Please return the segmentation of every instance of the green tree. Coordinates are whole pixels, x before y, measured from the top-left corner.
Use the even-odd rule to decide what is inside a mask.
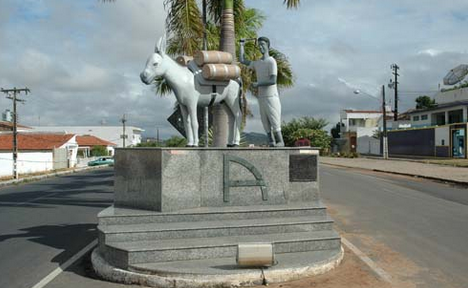
[[[105,146],[93,146],[91,150],[91,156],[108,156],[108,154],[107,150]]]
[[[428,96],[424,95],[422,96],[420,96],[415,99],[416,105],[416,109],[424,109],[436,107],[437,105],[435,101],[435,100]]]
[[[171,137],[165,141],[165,146],[168,147],[184,147],[187,145],[187,141],[185,138],[177,136],[173,136]]]
[[[302,117],[297,119],[293,118],[291,121],[282,123],[282,130],[283,136],[286,146],[294,146],[295,141],[299,138],[296,137],[298,132],[297,131],[301,129],[316,130],[322,130],[328,125],[328,121],[321,118],[317,119],[312,117]]]
[[[341,127],[345,126],[344,125],[343,123],[339,122],[335,125],[336,126],[332,128],[330,132],[332,137],[335,139],[338,138],[340,138]]]

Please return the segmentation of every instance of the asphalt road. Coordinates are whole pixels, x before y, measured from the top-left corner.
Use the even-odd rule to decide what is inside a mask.
[[[322,196],[337,224],[337,228],[343,235],[371,258],[392,277],[395,287],[468,287],[468,189],[454,187],[449,185],[421,179],[359,170],[335,168],[322,165],[321,174]]]
[[[468,279],[468,190],[426,180],[350,169],[321,166],[320,179],[323,199],[336,223],[337,230],[374,261],[391,276],[395,287],[467,287]],[[0,189],[0,287],[31,287],[53,270],[96,238],[96,214],[112,203],[112,170],[107,169],[54,178],[34,183]],[[90,262],[83,259],[48,284],[46,288],[65,287],[121,287],[125,286],[87,278],[85,266]]]
[[[1,188],[0,195],[0,287],[19,288],[30,288],[55,269],[91,242],[97,237],[96,229],[97,213],[113,203],[113,171],[110,167],[88,172],[82,172],[66,176],[51,178],[37,182]]]

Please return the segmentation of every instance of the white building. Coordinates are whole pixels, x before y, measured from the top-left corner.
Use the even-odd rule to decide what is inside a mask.
[[[447,91],[442,91],[435,95],[434,99],[437,104],[437,107],[432,108],[413,110],[409,112],[411,119],[411,127],[424,127],[445,125],[457,123],[464,123],[468,122],[468,88],[464,88],[460,89]]]
[[[400,133],[394,135],[393,139],[389,138],[390,152],[395,151],[393,154],[417,156],[468,158],[468,153],[467,149],[468,143],[468,88],[455,89],[457,90],[442,91],[435,95],[434,99],[437,104],[435,107],[423,109],[415,109],[407,112],[410,118],[411,126],[411,130],[395,131]],[[416,146],[419,148],[416,152],[411,148]]]
[[[340,112],[340,121],[342,124],[342,128],[340,132],[340,136],[344,143],[347,143],[340,149],[344,152],[356,152],[362,154],[380,154],[380,140],[375,137],[379,128],[379,121],[382,121],[382,111],[368,110],[359,110],[345,109]],[[393,117],[393,113],[387,110],[387,117]]]
[[[76,140],[76,135],[72,134],[33,133],[19,133],[17,138],[18,142],[18,151],[17,168],[19,174],[26,174],[72,167],[76,166],[78,146]],[[5,176],[13,176],[13,137],[12,133],[2,133],[0,136],[0,177]]]
[[[358,128],[369,128],[374,129],[378,127],[378,123],[379,119],[382,115],[382,111],[363,110],[359,110],[345,109],[340,112],[340,122],[343,124],[341,133],[357,132]]]
[[[11,122],[13,121],[13,112],[11,110],[7,109],[6,108],[5,112],[2,113],[2,119],[1,119],[2,121]]]
[[[104,140],[117,144],[117,147],[123,147],[123,130],[122,126],[36,126],[32,128],[36,131],[59,132],[76,134],[79,135],[90,135],[95,136]],[[126,126],[125,132],[126,136],[125,145],[127,147],[135,146],[141,142],[142,138],[141,134],[144,130],[140,128],[132,126]]]

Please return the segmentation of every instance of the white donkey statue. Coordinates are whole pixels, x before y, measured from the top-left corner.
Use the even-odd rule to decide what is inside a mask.
[[[228,146],[233,147],[239,145],[240,137],[241,112],[239,99],[241,90],[240,84],[235,81],[231,80],[225,85],[215,86],[215,91],[212,90],[214,86],[210,85],[200,85],[195,79],[194,74],[186,67],[181,66],[165,53],[166,45],[166,37],[162,36],[159,40],[154,53],[148,58],[145,68],[140,75],[141,81],[147,85],[152,84],[156,77],[163,77],[172,89],[180,106],[189,147],[197,147],[199,142],[198,133],[199,125],[197,115],[197,107],[205,107],[209,105],[218,104],[222,101],[228,106],[229,128]]]

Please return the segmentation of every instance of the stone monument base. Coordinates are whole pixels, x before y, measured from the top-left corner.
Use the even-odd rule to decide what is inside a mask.
[[[99,247],[93,252],[92,261],[96,272],[104,278],[113,281],[159,287],[224,287],[257,285],[268,282],[280,282],[323,273],[338,265],[343,256],[340,235],[333,230],[333,220],[329,218],[319,196],[318,151],[310,148],[236,149],[215,149],[207,148],[173,149],[157,148],[153,149],[117,149],[115,159],[115,205],[106,209],[99,214]],[[235,258],[238,244],[253,242],[272,243],[277,264],[269,268],[259,269],[238,268]]]
[[[94,268],[101,277],[107,280],[130,285],[134,284],[151,287],[207,288],[252,286],[291,281],[323,274],[337,267],[343,259],[344,252],[341,248],[338,254],[334,251],[319,251],[282,254],[277,255],[278,265],[269,268],[259,269],[238,269],[232,258],[224,258],[205,260],[179,261],[158,263],[153,266],[143,266],[133,269],[125,270],[110,265],[99,253],[97,248],[92,254],[92,261]]]

